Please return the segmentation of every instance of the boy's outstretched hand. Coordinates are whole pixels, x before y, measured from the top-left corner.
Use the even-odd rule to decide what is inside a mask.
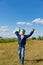
[[[35,31],[34,27],[32,30],[33,31]]]

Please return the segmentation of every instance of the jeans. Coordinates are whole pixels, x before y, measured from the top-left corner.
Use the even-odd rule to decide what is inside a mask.
[[[24,64],[24,55],[25,47],[22,47],[18,46],[18,50],[19,58],[21,63]]]

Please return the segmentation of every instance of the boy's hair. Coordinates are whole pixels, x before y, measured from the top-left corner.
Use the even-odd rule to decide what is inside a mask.
[[[25,32],[26,32],[23,28],[22,30]]]
[[[24,34],[23,35],[25,34],[25,30],[23,29],[21,29],[20,34]]]

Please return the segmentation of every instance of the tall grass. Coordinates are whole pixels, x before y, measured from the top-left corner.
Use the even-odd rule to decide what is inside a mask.
[[[25,58],[24,65],[43,65],[43,40],[32,40],[28,39],[30,40],[27,39],[25,50]],[[12,42],[14,43],[0,43],[0,65],[21,65],[19,60],[18,53],[18,46],[17,42]]]

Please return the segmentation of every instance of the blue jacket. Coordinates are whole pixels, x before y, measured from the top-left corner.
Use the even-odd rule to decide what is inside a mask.
[[[32,35],[34,31],[31,31],[31,33],[27,35],[22,35],[24,36],[20,35],[16,30],[15,34],[17,35],[18,39],[18,43],[20,47],[24,47],[26,43],[26,39]]]

